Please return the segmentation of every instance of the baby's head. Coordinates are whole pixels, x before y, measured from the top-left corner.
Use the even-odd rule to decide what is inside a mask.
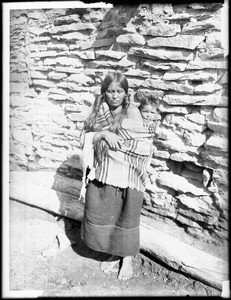
[[[148,123],[156,121],[161,119],[158,109],[157,104],[151,100],[144,98],[146,99],[142,99],[140,103],[139,108],[141,115],[143,118],[145,123]]]

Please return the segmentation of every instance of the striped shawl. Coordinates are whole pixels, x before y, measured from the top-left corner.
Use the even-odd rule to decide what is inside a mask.
[[[144,191],[147,177],[146,168],[152,153],[153,138],[155,130],[155,127],[134,126],[131,120],[127,119],[124,119],[118,133],[119,136],[123,138],[123,145],[119,150],[115,151],[109,149],[106,152],[102,151],[105,141],[100,142],[99,147],[101,147],[99,152],[100,154],[100,164],[94,156],[94,152],[93,137],[95,132],[84,133],[84,140],[83,155],[82,159],[83,167],[86,171],[87,166],[91,170],[87,179],[90,180],[96,179],[101,182],[117,187],[124,188],[130,187],[139,191]],[[107,104],[104,102],[101,106],[95,124],[96,131],[101,130],[108,130],[113,118]]]

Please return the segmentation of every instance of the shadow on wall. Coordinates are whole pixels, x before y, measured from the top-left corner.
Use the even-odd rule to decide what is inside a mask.
[[[104,16],[102,20],[97,28],[98,33],[92,46],[92,48],[100,48],[104,47],[106,49],[110,49],[112,45],[116,42],[116,38],[120,35],[128,32],[125,28],[136,13],[139,5],[126,5],[114,5]],[[68,9],[67,12],[69,14],[78,14],[81,18],[92,8],[75,8],[73,9]]]
[[[81,223],[84,205],[82,201],[79,200],[80,191],[82,184],[82,177],[83,173],[80,161],[80,156],[77,154],[73,155],[63,162],[58,169],[54,178],[54,182],[51,189],[55,190],[60,203],[60,211],[61,215],[67,217],[59,217],[59,220],[62,219],[64,223],[64,227],[65,233],[70,242],[73,249],[78,255],[100,261],[103,261],[110,257],[107,254],[95,251],[87,247],[81,237]]]

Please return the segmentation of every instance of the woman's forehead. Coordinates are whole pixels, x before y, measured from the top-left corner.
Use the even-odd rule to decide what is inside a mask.
[[[123,91],[123,89],[119,83],[117,82],[112,82],[108,87],[108,89],[122,89]]]

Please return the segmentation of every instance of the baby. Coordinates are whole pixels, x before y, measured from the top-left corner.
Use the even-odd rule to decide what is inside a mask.
[[[156,104],[150,100],[148,99],[142,99],[139,108],[140,112],[143,119],[144,126],[157,125],[158,125],[159,122],[158,122],[161,118]]]
[[[140,113],[143,119],[143,126],[145,127],[149,127],[154,128],[156,134],[160,123],[161,117],[158,110],[157,104],[149,99],[146,99],[146,98],[141,100],[139,107]],[[147,166],[147,171],[149,175],[146,180],[146,188],[150,187],[151,186],[156,186],[155,179],[156,181],[156,173],[154,173],[152,168],[150,167],[151,161],[151,157]],[[157,149],[155,145],[153,143],[152,147],[152,151],[155,152]]]

